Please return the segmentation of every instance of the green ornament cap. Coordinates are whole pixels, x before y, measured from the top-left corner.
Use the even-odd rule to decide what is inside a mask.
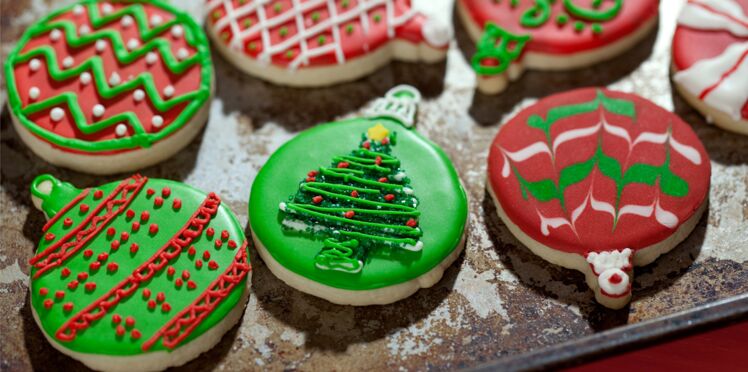
[[[371,119],[382,118],[386,118],[394,120],[398,122],[407,128],[410,128],[415,125],[416,121],[417,106],[421,99],[421,94],[416,88],[409,85],[398,85],[387,92],[385,97],[377,99],[367,115]]]
[[[43,174],[36,177],[31,184],[30,189],[33,203],[36,208],[44,212],[48,219],[52,218],[61,210],[73,199],[83,191],[70,184],[60,180],[49,174]]]

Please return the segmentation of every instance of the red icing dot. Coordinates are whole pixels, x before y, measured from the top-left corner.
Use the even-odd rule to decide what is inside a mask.
[[[310,177],[315,177],[318,173],[318,171],[314,170],[312,170],[308,172],[307,176]]]
[[[65,312],[69,312],[73,310],[73,306],[74,306],[72,302],[68,302],[63,305],[63,309]]]
[[[73,222],[71,218],[68,217],[63,220],[63,223],[64,227],[69,227],[71,226]]]
[[[152,188],[148,188],[146,191],[147,196],[152,196],[155,192]]]
[[[124,231],[122,232],[120,237],[122,241],[127,241],[129,238],[129,233]]]
[[[353,190],[350,195],[355,198],[356,197],[360,196],[359,195],[358,191],[357,190]]]
[[[235,249],[237,247],[237,243],[233,240],[229,240],[228,243],[229,248],[231,249]]]
[[[108,258],[108,253],[104,252],[103,252],[98,255],[98,260],[101,261],[106,261]]]
[[[135,216],[135,212],[131,209],[128,209],[126,212],[126,217],[127,219],[131,219]]]
[[[80,212],[83,213],[87,213],[89,209],[89,206],[86,204],[81,204],[79,208]]]
[[[77,276],[80,281],[83,281],[87,279],[89,275],[85,272],[80,272]]]
[[[113,272],[117,270],[118,268],[118,264],[114,262],[110,262],[107,266],[107,269],[109,272]]]
[[[126,333],[126,329],[121,325],[118,325],[116,328],[116,335],[120,337],[125,335],[124,334]]]
[[[111,249],[116,251],[120,246],[120,244],[121,244],[119,240],[113,240],[110,244]]]
[[[102,264],[98,261],[93,261],[89,266],[90,270],[95,271],[99,269],[101,265]]]
[[[206,260],[210,259],[211,255],[209,251],[205,250],[207,251],[204,251],[203,255],[203,259]]]
[[[55,235],[51,233],[46,233],[45,235],[45,239],[46,241],[50,241],[54,239],[55,237]]]
[[[215,232],[215,230],[211,227],[206,230],[206,235],[210,238],[212,238],[214,236]]]
[[[158,225],[154,223],[149,226],[149,233],[152,234],[156,234],[158,231]]]
[[[154,199],[154,206],[157,207],[161,207],[163,204],[163,198],[159,196]]]
[[[191,256],[194,256],[196,254],[196,250],[194,246],[190,246],[188,250],[188,254]]]
[[[156,295],[156,299],[158,303],[161,303],[165,301],[165,294],[164,292],[160,292]]]
[[[46,296],[48,293],[48,289],[44,287],[42,287],[41,289],[40,287],[39,294],[42,296]]]
[[[64,278],[70,275],[71,273],[71,272],[69,268],[66,267],[61,270],[61,276]]]
[[[197,269],[198,269],[202,268],[203,264],[203,262],[199,260],[195,262],[195,265]]]
[[[80,283],[76,280],[72,280],[74,281],[69,282],[67,286],[68,286],[68,288],[72,290],[76,288],[79,284]]]
[[[161,306],[162,311],[165,312],[169,312],[171,309],[170,303],[164,302]]]
[[[145,222],[149,220],[150,216],[149,212],[147,211],[143,211],[141,214],[140,218],[142,222]]]
[[[608,281],[613,284],[617,284],[621,283],[623,279],[622,278],[618,273],[614,273],[609,277]]]
[[[46,299],[45,301],[44,299],[43,305],[46,309],[50,309],[53,306],[54,302],[50,299]]]
[[[351,219],[352,218],[355,216],[355,212],[351,210],[350,210],[346,212],[345,212],[344,216],[347,218]]]
[[[132,231],[135,232],[139,231],[140,225],[140,223],[136,221],[134,221],[131,226]]]
[[[395,198],[396,197],[392,194],[388,194],[384,196],[384,199],[387,201],[393,201]]]
[[[214,244],[217,249],[221,247],[223,243],[222,242],[221,240],[216,240],[215,239]]]
[[[125,319],[125,325],[128,327],[133,327],[135,324],[135,320],[133,317],[129,316]]]
[[[93,251],[90,249],[86,249],[83,253],[83,254],[85,258],[89,258],[93,255]]]
[[[167,269],[167,275],[170,277],[174,275],[176,270],[175,269],[173,266],[169,266]]]
[[[152,299],[148,301],[147,305],[150,310],[155,309],[156,305],[156,301]]]
[[[375,160],[375,164],[377,165],[381,165],[382,161],[382,160],[381,156],[376,156]]]
[[[99,199],[103,196],[103,192],[100,190],[96,190],[93,195],[95,199]]]
[[[87,292],[88,290],[89,292],[95,290],[96,286],[97,285],[93,282],[89,282],[85,284],[85,288]]]
[[[222,230],[221,235],[221,239],[223,240],[227,240],[229,238],[229,234],[227,230]]]
[[[175,286],[180,289],[183,284],[183,280],[181,278],[177,278],[175,281]]]
[[[190,278],[190,272],[187,270],[185,270],[183,271],[181,276],[186,280]]]
[[[119,324],[120,323],[122,319],[120,315],[119,314],[115,314],[113,315],[112,316],[112,323],[117,324]]]
[[[365,149],[370,149],[370,145],[371,146],[369,141],[368,140],[364,142],[363,141],[362,147],[367,148]]]
[[[340,162],[337,164],[337,168],[348,168],[350,164],[347,162]]]
[[[164,187],[162,190],[162,195],[164,198],[168,198],[170,196],[171,192],[170,188],[168,187]]]
[[[106,232],[107,236],[112,237],[116,232],[116,231],[113,227],[109,227]]]
[[[212,270],[214,270],[218,268],[218,265],[216,261],[212,260],[208,263],[208,267]]]
[[[316,180],[316,178],[314,177],[307,177],[306,180],[306,182],[315,182]]]
[[[190,280],[187,283],[188,288],[191,289],[195,289],[196,287],[196,283],[194,281]]]
[[[133,329],[131,332],[131,338],[134,339],[138,339],[142,336],[140,331],[136,329]]]
[[[179,198],[175,198],[172,203],[172,208],[176,210],[182,209],[181,208],[182,203],[181,200]]]
[[[312,198],[313,203],[318,204],[322,202],[323,201],[323,197],[318,195]]]
[[[386,137],[382,139],[381,142],[384,145],[390,144],[388,143],[390,142],[388,137]]]
[[[151,293],[150,289],[146,288],[142,290],[142,296],[144,299],[148,299],[150,297]]]
[[[139,247],[137,243],[133,242],[130,247],[130,252],[134,254],[135,253],[138,251]]]
[[[386,177],[380,177],[382,178],[378,179],[378,182],[382,183],[386,183],[388,182],[388,178]]]

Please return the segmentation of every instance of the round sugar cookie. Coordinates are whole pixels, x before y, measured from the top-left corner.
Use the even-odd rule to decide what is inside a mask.
[[[324,124],[302,132],[275,152],[259,172],[253,184],[249,202],[250,225],[256,246],[263,260],[275,275],[292,287],[338,304],[355,305],[387,304],[404,298],[439,281],[444,271],[458,256],[464,246],[464,237],[468,215],[467,197],[453,166],[443,151],[417,132],[402,125],[413,123],[418,92],[414,88],[400,85],[376,103],[370,116]]]
[[[525,109],[502,126],[491,147],[488,159],[488,189],[496,204],[499,215],[513,234],[533,252],[551,263],[583,272],[599,303],[616,310],[630,302],[634,266],[647,265],[685,239],[695,227],[707,205],[711,168],[709,157],[697,136],[678,116],[636,95],[589,88],[566,92],[548,97]]]
[[[485,94],[496,94],[506,89],[510,81],[518,79],[524,69],[547,70],[567,70],[589,66],[615,57],[625,52],[647,36],[657,25],[659,1],[649,0],[508,0],[504,1],[486,0],[457,0],[458,13],[470,37],[477,42],[477,51],[472,60],[472,65],[478,76],[478,89]]]
[[[674,80],[677,89],[684,98],[710,121],[723,128],[737,133],[748,134],[748,0],[692,0],[687,2],[679,17],[672,48]]]
[[[135,176],[98,187],[78,189],[49,175],[40,175],[31,184],[32,203],[48,217],[36,254],[30,261],[30,288],[32,313],[43,334],[55,348],[94,369],[106,371],[151,371],[181,365],[213,347],[240,318],[247,300],[250,268],[243,228],[215,193],[207,194],[179,182]]]
[[[449,27],[412,9],[410,0],[340,0],[299,2],[294,0],[262,1],[256,0],[207,0],[208,22],[207,30],[216,47],[226,59],[246,73],[277,84],[302,87],[324,86],[354,80],[369,74],[393,60],[416,62],[436,62],[444,60],[452,36]]]
[[[92,174],[108,174],[134,170],[157,163],[171,156],[189,143],[199,132],[207,120],[213,89],[213,72],[209,47],[203,31],[188,15],[165,3],[140,0],[107,2],[87,0],[58,10],[40,20],[28,28],[4,64],[9,105],[14,125],[22,140],[40,157],[53,164]]]

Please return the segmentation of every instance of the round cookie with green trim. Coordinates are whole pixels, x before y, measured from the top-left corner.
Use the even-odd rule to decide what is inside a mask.
[[[179,182],[135,176],[99,187],[80,189],[46,174],[36,177],[31,186],[33,203],[49,219],[42,229],[44,233],[35,256],[31,260],[31,306],[34,317],[46,338],[55,348],[94,369],[107,371],[158,370],[183,364],[213,347],[240,318],[247,300],[250,268],[243,228],[216,194],[203,192]]]
[[[320,125],[303,132],[277,150],[262,168],[254,181],[249,202],[250,225],[255,243],[261,257],[275,275],[292,287],[339,304],[361,305],[386,304],[408,297],[419,289],[434,285],[463,249],[469,202],[456,171],[444,152],[417,132],[406,127],[413,124],[419,93],[413,87],[399,86],[376,102],[370,116]]]
[[[53,12],[27,29],[5,63],[5,73],[11,116],[21,139],[40,157],[53,164],[89,173],[106,174],[135,170],[166,159],[188,144],[199,132],[207,120],[213,89],[213,70],[209,48],[205,34],[189,15],[165,3],[140,0],[107,2],[87,0]]]

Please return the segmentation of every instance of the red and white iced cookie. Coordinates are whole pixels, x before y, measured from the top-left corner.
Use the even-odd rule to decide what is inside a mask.
[[[691,128],[676,115],[636,95],[589,88],[553,95],[522,111],[501,128],[491,147],[488,160],[488,189],[495,200],[499,215],[513,234],[533,252],[551,263],[585,272],[588,285],[594,290],[597,301],[610,308],[621,308],[631,300],[632,266],[646,265],[684,240],[694,228],[707,205],[711,168],[709,158],[702,144]]]
[[[411,9],[410,0],[284,0],[271,1],[249,0],[207,0],[208,18],[208,33],[215,42],[216,48],[232,63],[247,73],[277,84],[306,87],[328,85],[357,79],[369,74],[392,60],[435,62],[444,60],[451,37],[450,28]]]
[[[717,125],[725,129],[742,134],[748,134],[748,0],[691,0],[686,4],[679,17],[672,48],[673,57],[674,81],[679,92],[689,103]]]
[[[656,27],[659,2],[654,0],[510,0],[503,1],[488,0],[457,0],[457,8],[464,25],[472,39],[477,42],[477,51],[472,60],[473,67],[478,75],[478,89],[487,94],[495,94],[504,90],[510,81],[517,79],[525,68],[541,70],[566,70],[588,66],[614,57],[631,48]]]
[[[87,0],[56,11],[31,26],[25,33],[6,61],[5,74],[12,119],[21,139],[39,156],[51,163],[89,173],[106,174],[133,170],[154,164],[171,156],[185,146],[196,136],[207,120],[213,89],[213,72],[209,47],[204,32],[188,15],[165,3],[140,0],[100,2]]]

